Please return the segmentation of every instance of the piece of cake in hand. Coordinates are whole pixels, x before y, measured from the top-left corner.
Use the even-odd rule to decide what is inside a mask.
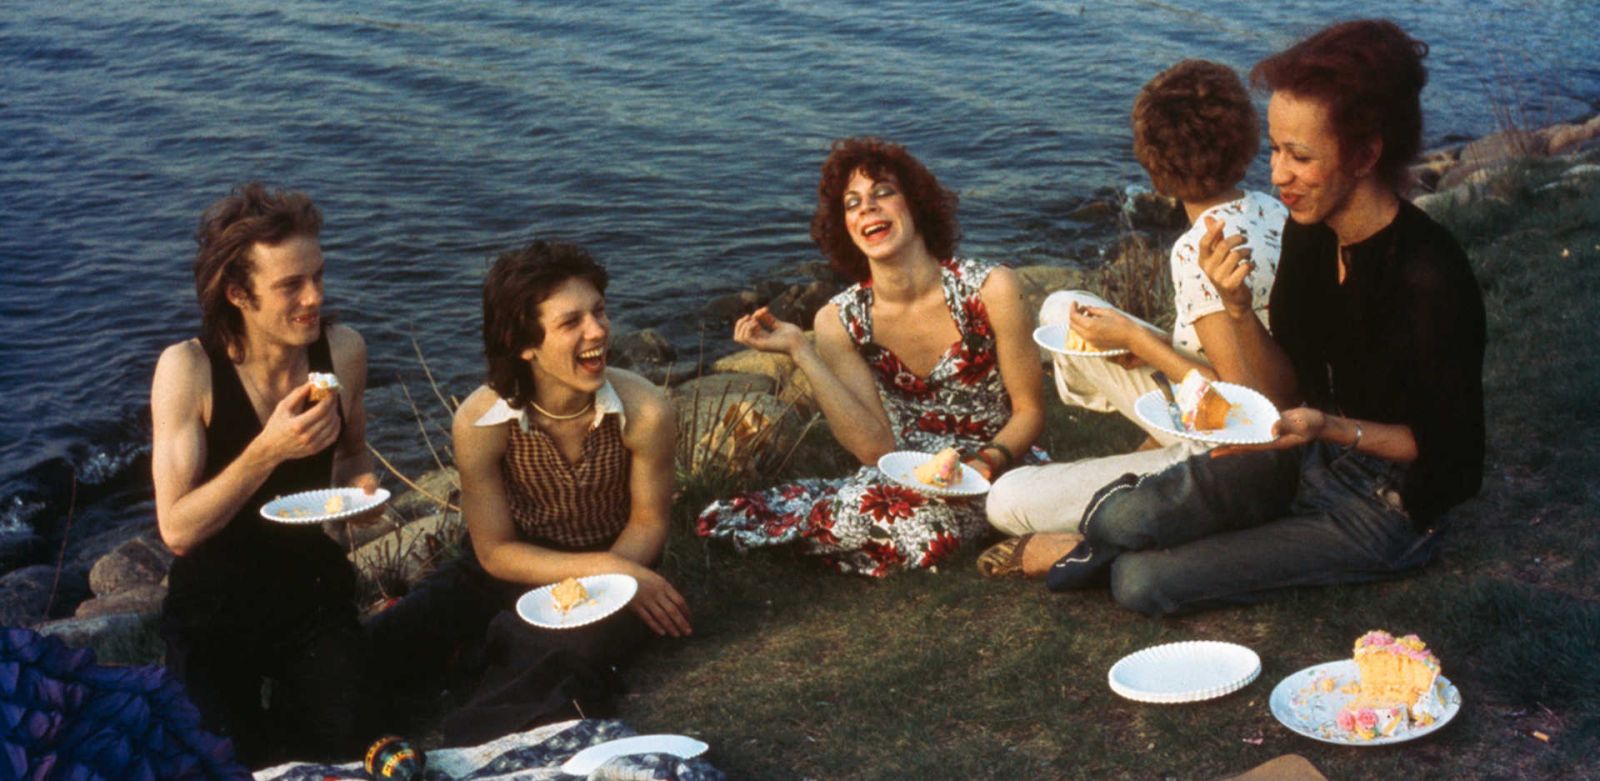
[[[1085,352],[1102,352],[1101,348],[1088,340],[1072,328],[1068,327],[1067,331],[1065,348],[1070,351]]]
[[[566,615],[574,608],[589,601],[590,597],[585,587],[575,578],[566,578],[555,585],[551,590],[551,597],[556,608],[562,615]]]
[[[1437,658],[1415,634],[1397,638],[1382,630],[1374,630],[1355,640],[1353,657],[1360,677],[1354,699],[1337,714],[1337,727],[1363,741],[1400,734],[1413,727],[1431,725],[1442,714],[1442,704],[1434,687],[1441,668]]]
[[[1233,405],[1214,388],[1209,380],[1196,369],[1190,369],[1174,394],[1181,411],[1183,424],[1191,431],[1212,431],[1224,428]]]
[[[925,484],[940,488],[947,488],[959,480],[960,455],[954,448],[945,448],[937,453],[929,460],[913,470],[915,478]]]
[[[308,381],[312,386],[309,396],[310,403],[314,404],[319,402],[341,387],[337,377],[331,373],[310,372],[308,376]]]

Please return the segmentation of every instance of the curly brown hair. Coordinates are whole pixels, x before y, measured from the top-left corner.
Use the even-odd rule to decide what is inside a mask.
[[[822,166],[817,205],[811,223],[811,236],[828,259],[833,269],[847,278],[858,282],[870,279],[870,268],[865,256],[854,243],[845,226],[843,196],[852,175],[859,170],[875,180],[895,178],[908,202],[917,230],[929,252],[938,259],[952,258],[961,236],[956,216],[958,196],[941,185],[931,172],[902,146],[872,137],[837,139]]]
[[[608,273],[583,247],[565,242],[535,241],[527,246],[500,254],[485,278],[483,290],[483,334],[487,364],[487,384],[514,409],[525,409],[534,396],[533,375],[528,363],[521,355],[524,349],[541,345],[545,335],[540,319],[540,305],[568,279],[579,278],[591,283],[603,296],[608,282]]]
[[[1209,199],[1239,183],[1257,153],[1260,138],[1259,121],[1248,91],[1234,70],[1214,62],[1186,59],[1159,73],[1142,88],[1131,110],[1135,153],[1157,192],[1191,202]]]
[[[1408,166],[1421,150],[1423,121],[1419,95],[1428,80],[1423,61],[1429,51],[1427,43],[1412,38],[1391,20],[1371,19],[1339,23],[1326,28],[1286,50],[1260,61],[1251,71],[1251,84],[1318,102],[1326,108],[1333,131],[1339,142],[1341,161],[1348,170],[1371,141],[1380,140],[1382,149],[1373,171],[1387,187],[1399,191],[1409,178]]]
[[[202,318],[200,341],[208,351],[234,354],[242,347],[244,336],[243,314],[227,297],[230,287],[240,288],[251,303],[256,301],[251,279],[255,266],[252,256],[254,244],[276,246],[294,237],[319,237],[323,216],[305,193],[269,189],[261,182],[250,182],[233,189],[228,195],[212,204],[203,213],[194,237],[198,248],[192,265]],[[331,320],[324,316],[324,326]]]

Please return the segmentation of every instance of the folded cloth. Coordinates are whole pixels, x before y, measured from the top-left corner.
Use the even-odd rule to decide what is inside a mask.
[[[157,666],[109,667],[96,664],[93,650],[69,648],[58,639],[19,628],[0,628],[0,779],[117,779],[121,781],[212,779],[249,779],[248,771],[236,761],[231,743],[202,729],[198,711],[188,699],[181,684]]]
[[[461,781],[539,781],[575,778],[560,771],[561,765],[587,747],[637,734],[622,721],[590,719],[553,724],[501,737],[478,746],[426,751],[426,781],[456,780]],[[587,777],[592,781],[725,781],[726,776],[702,757],[683,759],[664,753],[613,757]],[[336,765],[300,763],[288,764],[256,772],[256,781],[309,781],[369,779],[359,761]]]

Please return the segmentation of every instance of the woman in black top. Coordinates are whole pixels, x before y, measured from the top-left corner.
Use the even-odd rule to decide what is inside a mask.
[[[1481,371],[1485,332],[1482,298],[1463,253],[1447,232],[1397,194],[1420,144],[1424,45],[1388,21],[1363,20],[1335,25],[1255,66],[1251,80],[1274,91],[1268,110],[1274,183],[1290,213],[1270,309],[1273,336],[1256,327],[1264,351],[1292,367],[1303,406],[1284,411],[1275,442],[1250,452],[1204,454],[1144,480],[1128,476],[1103,489],[1079,525],[1085,541],[1052,567],[1046,582],[1056,590],[1082,586],[1109,570],[1113,595],[1121,605],[1152,615],[1230,602],[1252,601],[1284,587],[1358,582],[1389,577],[1430,561],[1442,512],[1475,494],[1481,482],[1484,441]],[[1202,242],[1203,265],[1235,318],[1250,319],[1249,260],[1214,232]]]

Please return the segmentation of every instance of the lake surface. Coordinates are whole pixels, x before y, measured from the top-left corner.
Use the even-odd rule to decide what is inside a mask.
[[[1331,20],[1384,13],[1433,46],[1425,102],[1430,143],[1497,130],[1495,106],[1511,106],[1533,124],[1589,115],[1600,98],[1599,44],[1600,5],[1587,2],[1157,2],[709,3],[313,2],[170,4],[9,1],[0,20],[0,451],[0,537],[36,532],[53,542],[71,513],[74,539],[153,521],[148,474],[148,385],[160,348],[196,333],[191,237],[200,211],[236,183],[254,178],[311,193],[324,211],[328,307],[365,334],[371,354],[370,438],[408,471],[430,464],[405,389],[437,424],[444,421],[412,348],[420,346],[445,393],[466,396],[480,378],[479,283],[494,253],[539,236],[582,242],[611,268],[610,310],[619,331],[654,327],[687,354],[728,349],[721,326],[702,336],[700,303],[818,255],[806,235],[818,167],[832,138],[873,133],[904,143],[962,196],[963,251],[1019,265],[1092,263],[1103,236],[1066,215],[1098,191],[1142,183],[1127,130],[1128,107],[1143,81],[1184,56],[1214,59],[1242,69]],[[1250,181],[1265,188],[1264,154]]]

